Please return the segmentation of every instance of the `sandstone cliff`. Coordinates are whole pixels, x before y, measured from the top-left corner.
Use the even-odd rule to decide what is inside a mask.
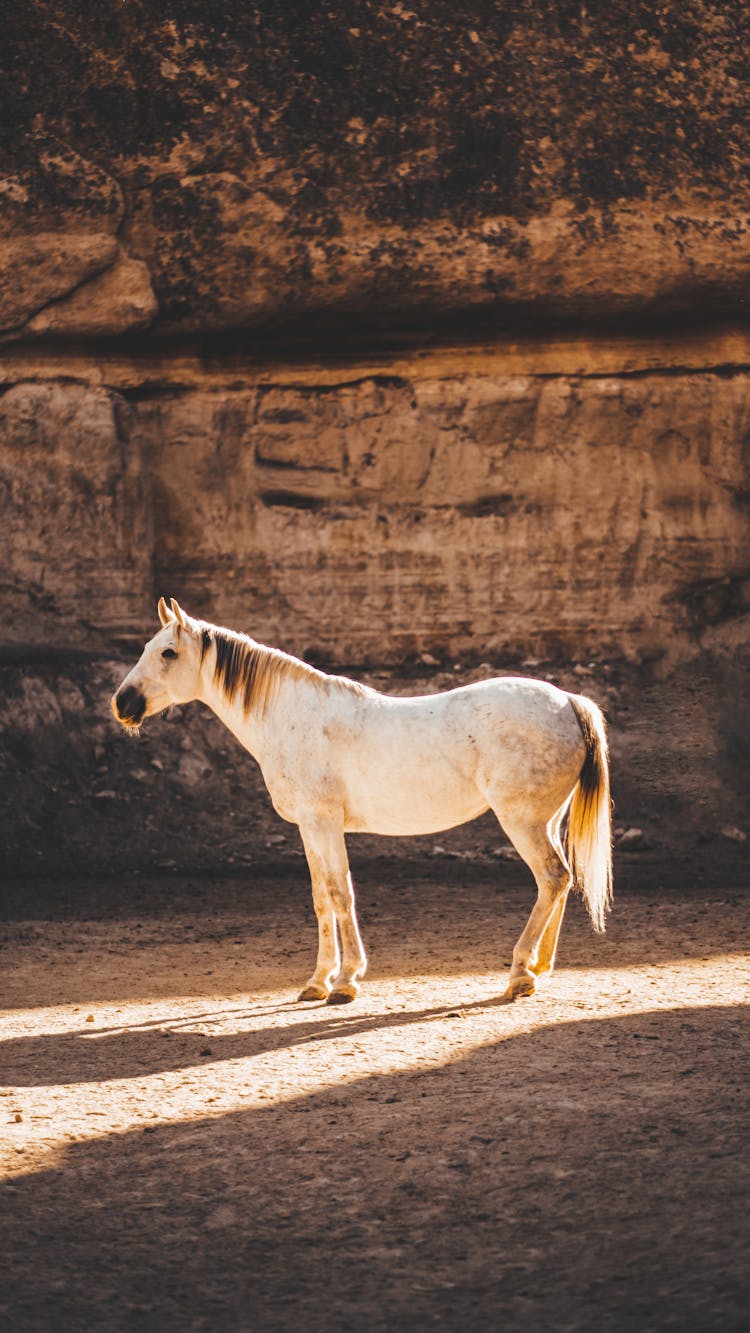
[[[371,377],[342,384],[132,393],[61,381],[16,384],[0,399],[0,427],[4,442],[6,647],[106,650],[113,642],[133,644],[149,630],[157,596],[167,590],[204,618],[250,630],[257,638],[327,662],[395,665],[426,652],[439,660],[540,657],[656,659],[682,656],[740,630],[750,608],[746,499],[750,398],[747,374],[678,376],[451,376],[435,380]]]
[[[208,729],[195,756],[178,747],[171,772],[133,779],[106,711],[107,690],[152,628],[156,597],[175,594],[191,610],[328,665],[378,673],[382,688],[407,688],[404,674],[422,670],[421,689],[489,670],[526,670],[581,684],[610,706],[623,824],[660,824],[651,840],[674,838],[694,816],[702,838],[748,825],[744,781],[750,726],[744,702],[750,601],[748,509],[750,231],[746,204],[750,154],[744,61],[750,14],[737,3],[442,3],[287,4],[130,0],[116,7],[55,1],[30,8],[2,3],[0,166],[0,482],[3,523],[4,712],[0,729],[13,865],[77,863],[87,844],[89,803],[103,835],[98,865],[144,854],[154,781],[173,827],[195,827],[181,804],[218,765],[241,781],[226,741]],[[208,805],[223,855],[240,856],[226,788]],[[119,817],[103,818],[115,788],[144,832],[124,850]]]

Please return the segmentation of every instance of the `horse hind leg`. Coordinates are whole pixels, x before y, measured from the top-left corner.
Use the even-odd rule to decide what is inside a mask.
[[[531,969],[537,977],[554,970],[557,945],[568,896],[568,890],[565,890],[558,899],[539,943],[536,963],[532,964]]]
[[[561,927],[569,895],[570,883],[558,898],[538,946],[537,960],[532,969],[537,977],[554,970],[557,946]],[[567,869],[567,864],[560,835],[560,826],[568,805],[567,801],[549,826],[549,837]]]
[[[508,986],[503,999],[512,1000],[535,993],[537,976],[552,968],[560,928],[571,877],[558,840],[545,824],[517,814],[500,813],[496,812],[505,832],[534,875],[537,887],[537,899],[514,949]]]

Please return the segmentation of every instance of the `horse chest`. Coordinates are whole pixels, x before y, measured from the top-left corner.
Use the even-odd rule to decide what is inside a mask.
[[[264,779],[275,810],[286,821],[301,824],[314,815],[316,819],[333,816],[340,811],[342,803],[340,784],[319,764],[311,764],[310,757],[301,750],[295,754],[277,758],[261,765]]]

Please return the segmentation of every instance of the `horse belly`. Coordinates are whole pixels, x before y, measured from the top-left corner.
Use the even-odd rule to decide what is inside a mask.
[[[373,764],[367,773],[361,775],[350,772],[347,776],[346,827],[348,831],[397,836],[437,833],[464,823],[480,815],[488,808],[487,802],[473,780],[456,771],[454,767],[436,763],[434,759],[418,764],[402,761],[397,766]]]

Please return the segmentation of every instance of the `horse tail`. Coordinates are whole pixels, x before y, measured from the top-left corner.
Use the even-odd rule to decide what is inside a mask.
[[[570,694],[568,698],[580,726],[586,749],[584,761],[572,797],[567,821],[566,850],[574,885],[583,895],[595,930],[603,932],[612,897],[612,857],[611,808],[607,738],[604,719],[599,707],[584,696]]]

